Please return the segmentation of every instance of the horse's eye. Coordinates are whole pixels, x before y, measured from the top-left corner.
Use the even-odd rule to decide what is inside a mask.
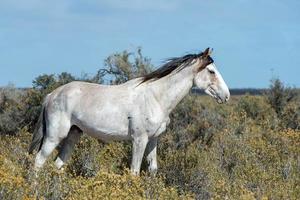
[[[210,74],[214,75],[215,73],[216,72],[212,70],[208,70]]]

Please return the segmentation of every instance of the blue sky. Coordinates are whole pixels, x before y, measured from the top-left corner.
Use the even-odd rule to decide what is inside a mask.
[[[103,67],[103,62],[106,57],[113,53],[125,50],[133,51],[140,45],[143,49],[143,54],[151,59],[153,64],[158,67],[165,58],[192,53],[203,50],[207,47],[214,47],[213,57],[224,79],[231,88],[252,87],[260,88],[267,87],[272,76],[278,77],[288,85],[300,87],[300,0],[294,0],[209,0],[175,0],[171,1],[167,0],[97,0],[54,0],[50,1],[38,0],[0,0],[0,87],[12,83],[19,87],[26,87],[31,86],[32,80],[37,76],[44,73],[58,73],[66,71],[78,76],[84,73],[92,74]]]

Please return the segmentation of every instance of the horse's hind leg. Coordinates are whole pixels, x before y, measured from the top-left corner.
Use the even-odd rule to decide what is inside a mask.
[[[82,135],[82,131],[77,127],[76,126],[72,126],[68,134],[68,135],[63,141],[61,149],[59,150],[59,154],[56,159],[55,164],[59,170],[70,157],[75,145],[79,140],[81,135]]]
[[[47,125],[47,129],[46,127],[47,132],[46,134],[41,148],[37,154],[34,167],[36,171],[41,168],[44,164],[46,160],[53,151],[62,140],[67,137],[69,129],[70,129],[70,121],[66,118],[61,116],[54,119],[55,116],[53,116],[53,120],[49,119],[49,123]]]

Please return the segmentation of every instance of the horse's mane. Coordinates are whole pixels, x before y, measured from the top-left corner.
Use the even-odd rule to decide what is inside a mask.
[[[203,54],[202,52],[198,54],[190,54],[180,57],[176,57],[168,59],[167,58],[167,62],[162,66],[156,70],[150,73],[143,76],[141,84],[150,80],[156,80],[166,76],[173,72],[174,70],[178,69],[178,71],[179,71],[192,64],[196,58],[200,58]]]

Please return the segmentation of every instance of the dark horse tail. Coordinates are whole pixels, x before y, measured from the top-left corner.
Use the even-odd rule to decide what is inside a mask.
[[[33,134],[32,141],[29,148],[28,153],[31,154],[36,149],[39,151],[41,149],[43,141],[46,131],[46,121],[45,117],[46,103],[46,99],[42,106],[42,110],[40,114],[39,118],[34,131]]]

